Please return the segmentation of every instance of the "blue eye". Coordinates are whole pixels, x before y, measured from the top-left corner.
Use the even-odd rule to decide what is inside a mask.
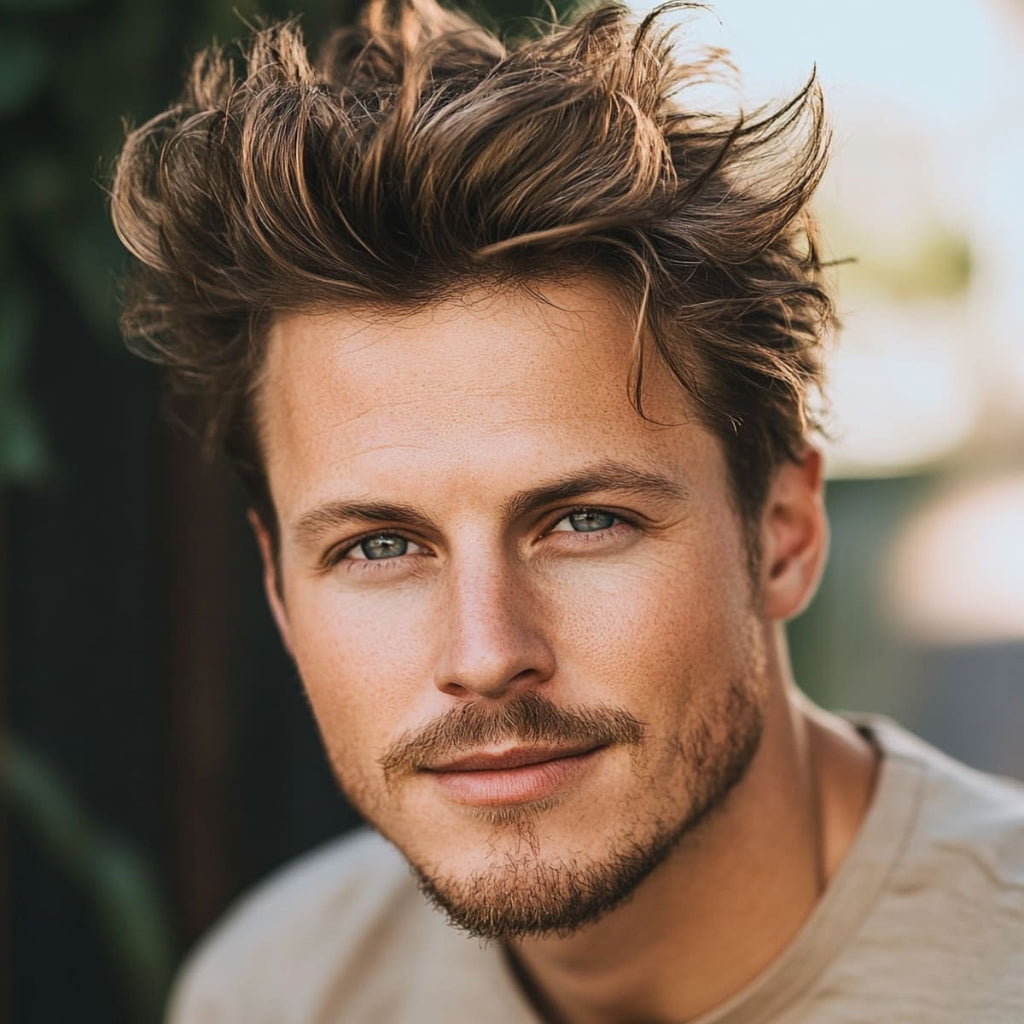
[[[609,529],[615,526],[620,517],[612,513],[598,509],[579,509],[565,516],[552,529],[556,531],[590,533]]]
[[[395,534],[379,534],[365,538],[346,553],[348,557],[357,559],[374,560],[388,559],[407,555],[411,543],[405,538]]]

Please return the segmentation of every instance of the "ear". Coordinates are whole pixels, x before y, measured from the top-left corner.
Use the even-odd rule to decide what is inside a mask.
[[[266,597],[284,645],[290,655],[294,657],[292,649],[290,630],[279,572],[278,562],[270,532],[257,513],[250,508],[247,515],[256,538],[261,556],[263,568],[263,580]]]
[[[819,582],[828,548],[828,528],[823,499],[823,458],[818,450],[809,447],[799,461],[786,460],[777,468],[770,487],[761,522],[761,578],[764,613],[772,620],[784,621],[798,615],[811,600]]]

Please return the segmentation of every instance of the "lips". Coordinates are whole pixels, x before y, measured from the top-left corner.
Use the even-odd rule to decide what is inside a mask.
[[[496,753],[478,752],[456,759],[432,765],[425,770],[436,772],[468,772],[509,770],[579,756],[595,750],[596,746],[591,745],[571,748],[531,747],[516,748]]]
[[[549,798],[578,781],[591,767],[605,746],[591,746],[563,748],[533,746],[515,748],[499,752],[478,751],[461,757],[432,765],[423,772],[440,790],[446,798],[460,804],[484,808],[506,805],[525,805]]]

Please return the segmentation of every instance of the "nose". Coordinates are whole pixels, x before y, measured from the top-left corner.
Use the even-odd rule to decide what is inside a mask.
[[[436,684],[439,689],[453,696],[499,699],[518,689],[535,686],[551,678],[555,668],[554,651],[542,627],[542,611],[536,595],[523,577],[521,568],[496,557],[452,565],[444,598],[447,604],[444,613],[446,631],[436,670]]]

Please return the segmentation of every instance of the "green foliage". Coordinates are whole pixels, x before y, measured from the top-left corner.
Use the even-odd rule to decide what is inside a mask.
[[[173,965],[172,945],[166,913],[150,868],[130,846],[101,830],[90,818],[65,780],[37,753],[17,741],[8,738],[4,755],[2,780],[13,813],[26,824],[44,851],[80,888],[94,908],[99,928],[113,959],[134,1019],[142,1024],[158,1021],[165,1001]]]
[[[0,37],[0,117],[9,116],[28,104],[45,81],[48,71],[49,55],[41,40],[25,32]]]
[[[22,380],[33,328],[34,306],[26,297],[26,290],[10,284],[0,289],[0,480],[34,483],[44,476],[49,467],[49,458],[38,419],[19,384]]]

